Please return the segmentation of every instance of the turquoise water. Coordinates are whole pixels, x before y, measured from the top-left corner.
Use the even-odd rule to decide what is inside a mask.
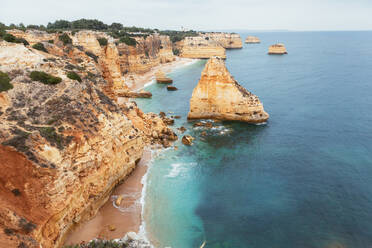
[[[164,85],[155,84],[146,88],[154,94],[152,99],[137,100],[139,106],[146,112],[172,111],[176,115],[181,115],[182,119],[176,121],[175,127],[185,126],[190,134],[196,138],[194,147],[185,147],[178,141],[179,150],[168,150],[155,159],[149,172],[145,211],[147,228],[161,247],[169,246],[176,248],[199,247],[205,239],[207,247],[293,248],[327,248],[344,247],[361,248],[372,247],[372,41],[372,32],[282,32],[278,33],[249,33],[261,37],[262,43],[257,45],[244,45],[244,49],[227,51],[227,67],[240,84],[259,96],[270,116],[269,123],[260,126],[228,122],[216,123],[214,129],[193,128],[186,120],[191,94],[200,77],[205,60],[174,71],[171,76],[178,91],[168,92]],[[277,42],[285,43],[289,54],[284,56],[266,56],[268,46]],[[199,134],[204,130],[208,134],[205,138]],[[249,34],[241,33],[243,38]]]

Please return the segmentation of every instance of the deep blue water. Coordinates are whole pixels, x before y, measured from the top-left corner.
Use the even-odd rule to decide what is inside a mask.
[[[147,112],[171,111],[183,118],[176,121],[175,127],[184,126],[188,128],[187,132],[196,138],[194,146],[186,147],[178,142],[179,149],[166,151],[155,159],[149,172],[145,211],[147,228],[160,247],[170,246],[180,248],[199,247],[205,239],[207,247],[292,248],[334,248],[338,247],[361,248],[372,248],[372,32],[278,32],[274,33],[248,33],[260,37],[263,43],[252,45],[245,44],[243,49],[228,51],[226,63],[229,70],[239,83],[259,97],[270,116],[269,123],[260,126],[230,122],[216,123],[213,130],[194,128],[186,120],[191,94],[200,77],[205,60],[174,71],[171,75],[180,91],[168,92],[163,85],[152,85],[146,88],[154,94],[152,100],[145,99],[136,101]],[[284,42],[289,54],[284,56],[270,56],[266,54],[268,46],[277,42]],[[208,131],[206,138],[199,135],[203,131]],[[243,40],[249,34],[241,33]]]

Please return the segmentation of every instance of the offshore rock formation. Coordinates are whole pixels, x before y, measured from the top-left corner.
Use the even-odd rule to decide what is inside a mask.
[[[245,41],[245,43],[250,44],[257,44],[261,42],[259,38],[255,36],[248,36]]]
[[[109,84],[103,77],[104,72],[95,60],[76,47],[51,44],[47,47],[49,54],[31,48],[27,48],[21,44],[8,43],[4,41],[0,43],[0,71],[8,73],[14,88],[0,94],[0,164],[3,168],[0,172],[0,247],[59,247],[68,233],[77,223],[90,219],[107,200],[114,187],[128,176],[142,156],[143,148],[148,144],[166,144],[178,138],[173,131],[167,127],[161,118],[154,114],[145,114],[139,110],[135,103],[126,103],[119,106],[104,93]],[[48,85],[31,80],[29,76],[32,70],[42,71],[62,78],[62,82],[55,85]],[[118,65],[107,61],[115,61],[115,52],[110,52],[110,46],[101,50],[100,59],[109,67]],[[87,37],[85,46],[98,54],[100,50],[86,34],[81,34]],[[80,75],[82,82],[66,78],[67,71],[74,71]]]
[[[207,39],[213,40],[226,49],[238,49],[242,48],[242,41],[240,35],[235,33],[201,33],[200,36],[204,38],[209,38]]]
[[[267,121],[269,116],[264,110],[263,106],[258,97],[248,91],[238,84],[228,71],[223,60],[215,57],[208,61],[201,75],[201,78],[198,84],[194,90],[190,102],[190,111],[188,115],[188,119],[214,119],[240,121],[252,123],[262,123]]]
[[[175,45],[180,51],[180,56],[186,58],[207,59],[216,56],[223,58],[226,58],[226,53],[225,49],[220,44],[213,40],[207,37],[197,36],[199,37],[187,37]]]
[[[280,44],[275,44],[269,47],[269,51],[268,54],[273,55],[280,55],[287,54],[286,48],[285,48],[284,44],[282,44],[278,43]]]

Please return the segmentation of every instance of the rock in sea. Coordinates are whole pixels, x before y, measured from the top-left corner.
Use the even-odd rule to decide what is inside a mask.
[[[248,36],[245,41],[245,43],[250,44],[257,44],[261,42],[259,38],[254,36]]]
[[[269,51],[268,54],[271,55],[280,55],[287,54],[286,48],[285,48],[284,44],[282,44],[278,43],[280,44],[275,44],[269,47]]]
[[[248,91],[244,88],[234,79],[226,68],[224,60],[215,56],[208,61],[201,75],[201,78],[198,84],[194,90],[190,102],[190,110],[188,114],[188,119],[215,119],[222,120],[241,121],[251,123],[262,123],[267,121],[269,116],[265,111],[262,104],[257,96]]]

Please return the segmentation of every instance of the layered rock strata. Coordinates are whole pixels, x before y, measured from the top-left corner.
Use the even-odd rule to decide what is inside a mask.
[[[224,47],[223,47],[215,41],[206,37],[197,36],[199,37],[187,37],[181,41],[176,45],[180,52],[180,56],[186,58],[207,59],[216,56],[223,58],[226,58],[226,51]]]
[[[128,176],[141,158],[144,146],[151,144],[161,144],[167,146],[178,137],[168,128],[161,118],[154,114],[145,114],[133,103],[128,102],[119,106],[104,93],[110,83],[103,77],[104,72],[95,60],[76,47],[51,44],[47,47],[49,54],[18,44],[0,42],[0,71],[8,73],[14,88],[0,94],[0,164],[2,168],[0,172],[0,247],[60,247],[66,235],[78,223],[90,219],[107,200],[114,187]],[[50,85],[31,80],[29,72],[37,70],[62,78],[60,84]],[[110,55],[109,47],[102,48],[101,59],[109,66],[118,66],[118,64],[111,65],[107,60],[115,56],[115,52]],[[97,53],[101,52],[93,40],[86,36],[84,46]],[[66,77],[68,71],[74,71],[82,78],[81,82]]]
[[[254,36],[248,36],[245,41],[245,43],[250,44],[256,44],[261,43],[260,39],[258,37]]]
[[[201,78],[194,90],[190,102],[190,110],[188,114],[188,119],[213,119],[239,121],[254,123],[260,123],[268,121],[269,116],[264,110],[263,106],[258,97],[248,91],[236,82],[236,81],[230,74],[227,69],[223,60],[215,57],[208,61],[201,75]]]
[[[287,54],[287,51],[284,45],[279,43],[280,44],[275,44],[270,46],[269,49],[268,54],[273,55],[280,55]]]
[[[206,38],[212,40],[216,42],[221,46],[226,49],[238,49],[242,48],[243,44],[242,45],[242,40],[239,34],[233,33],[200,33],[200,36],[206,39]]]

